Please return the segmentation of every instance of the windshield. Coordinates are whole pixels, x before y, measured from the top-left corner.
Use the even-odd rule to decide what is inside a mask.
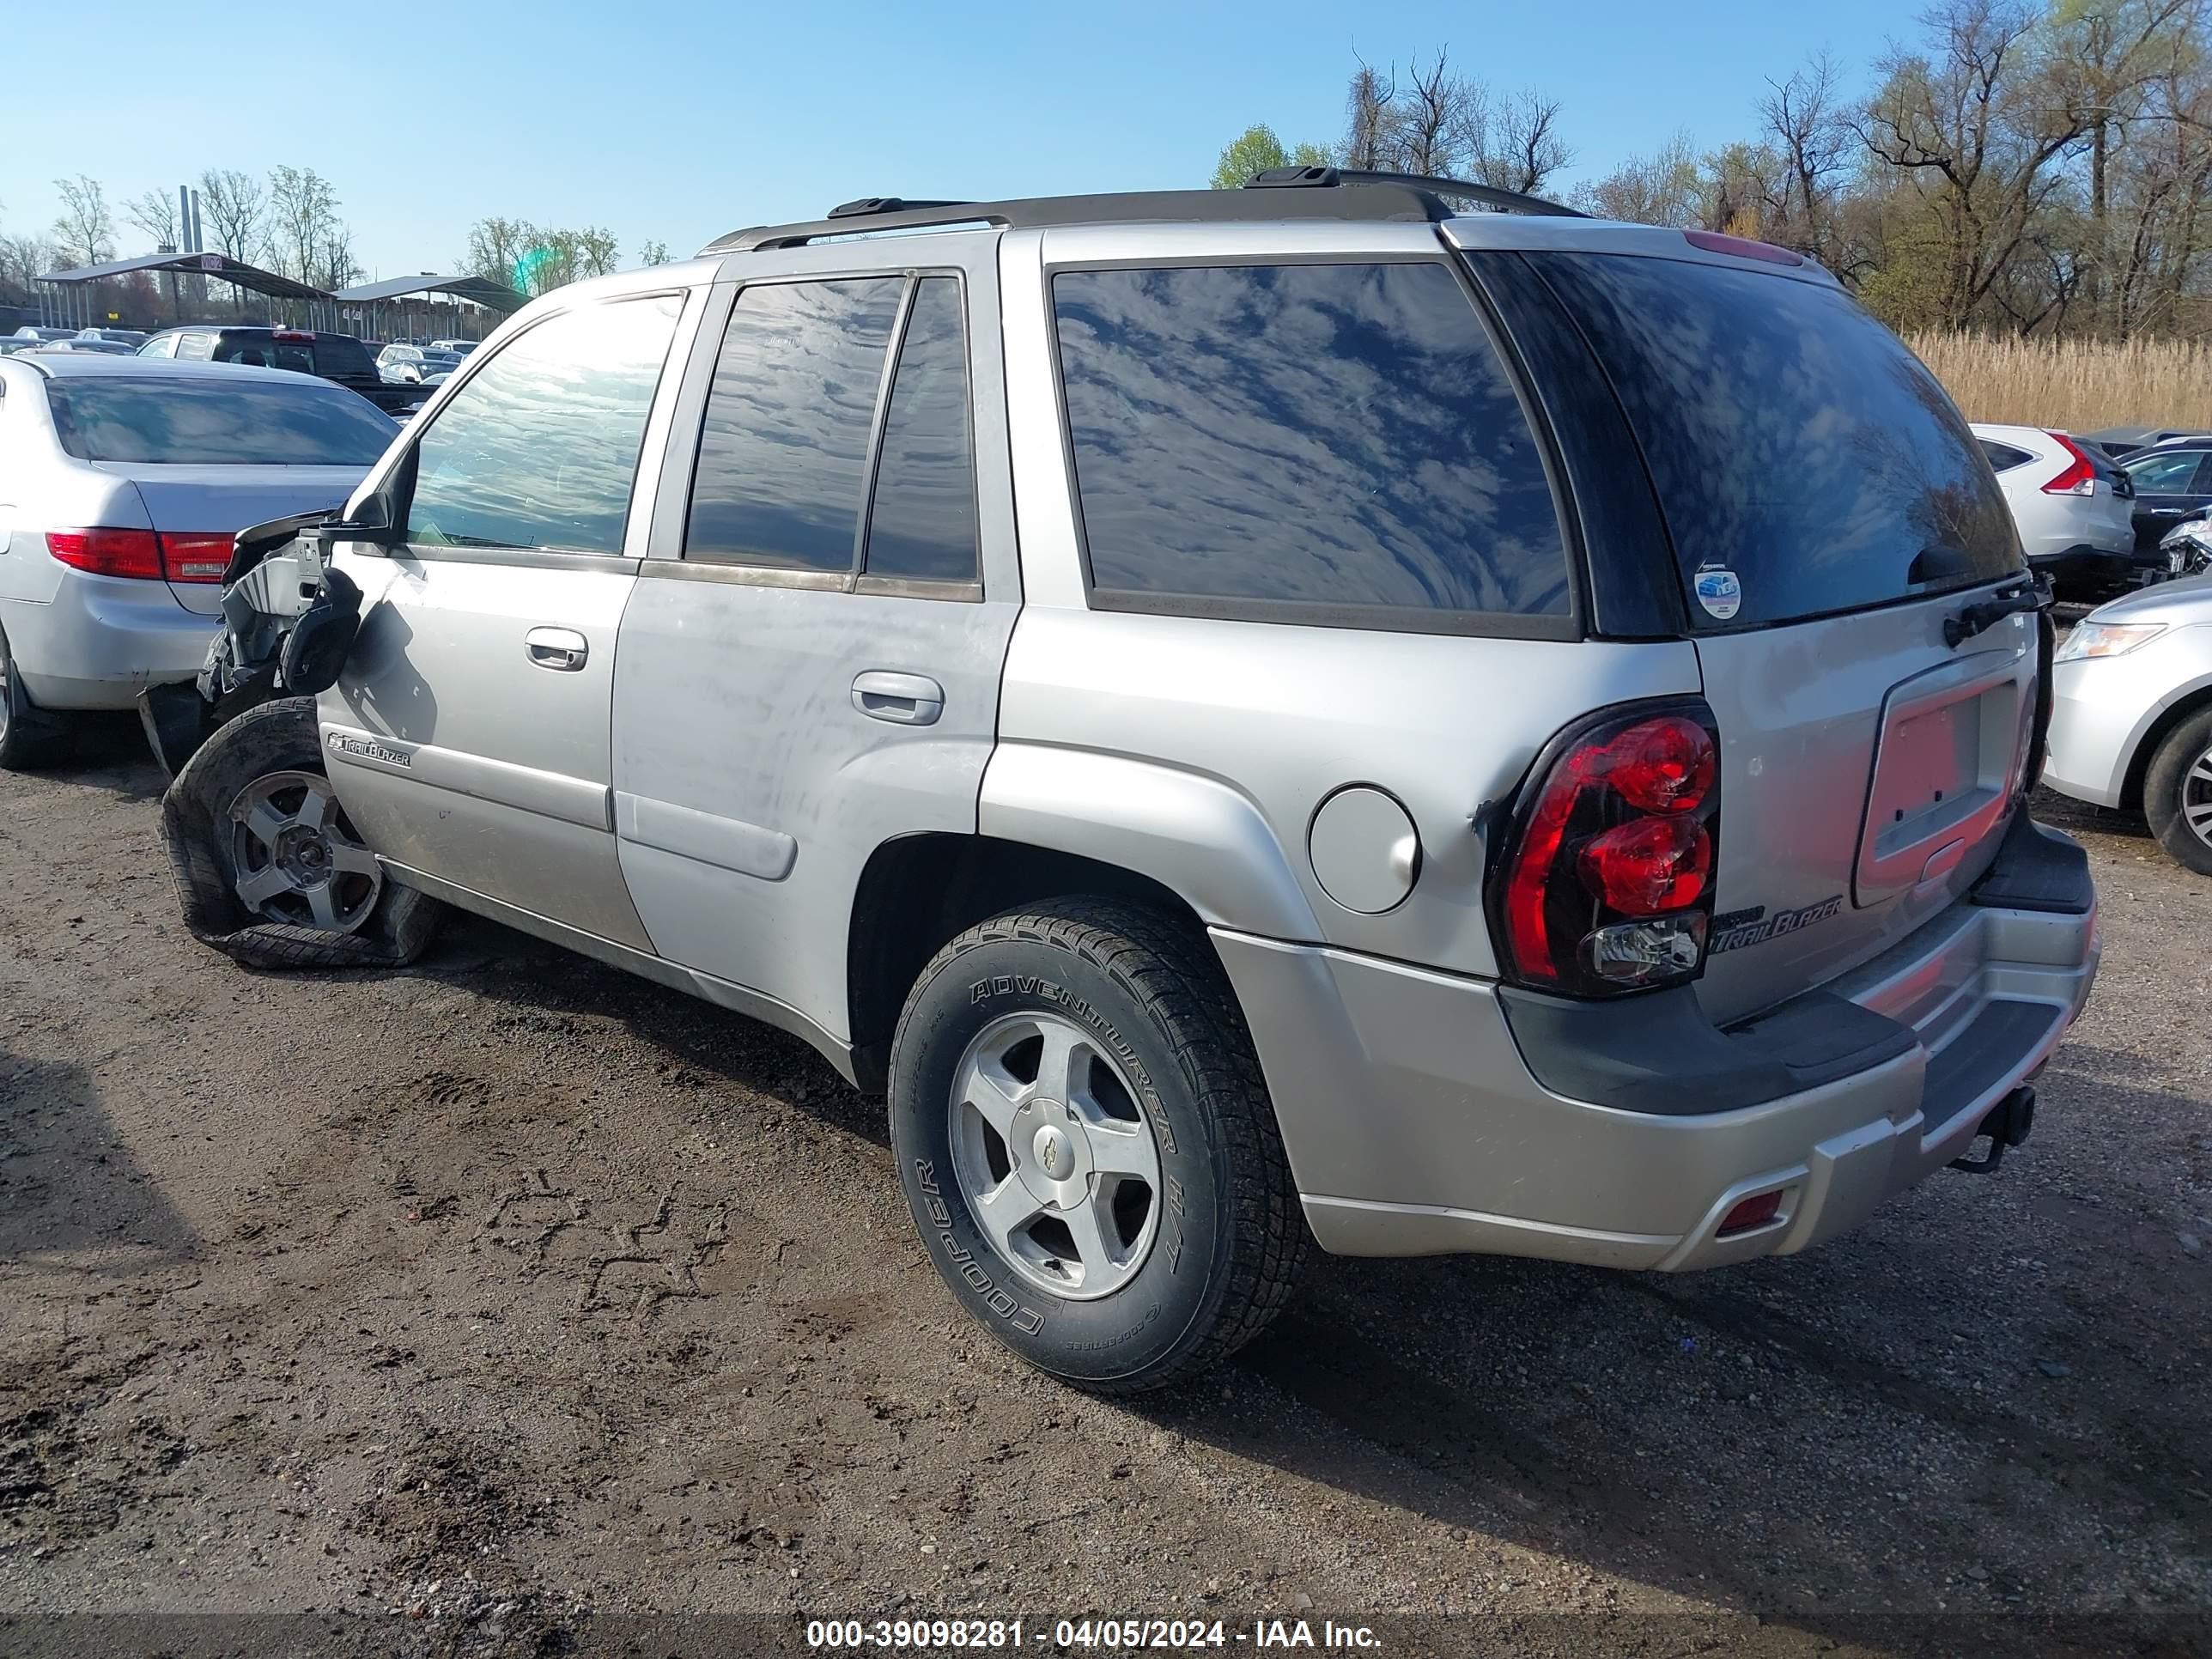
[[[381,454],[398,428],[393,421],[359,395],[327,383],[302,378],[295,385],[254,380],[200,379],[180,376],[157,379],[57,378],[46,389],[64,451],[81,459],[102,462],[177,465],[342,465],[366,467]]]
[[[1684,260],[1574,253],[1529,255],[1583,325],[1630,417],[1667,520],[1693,627],[1741,626],[1803,619],[1986,583],[2021,569],[2015,529],[1986,459],[1938,382],[1896,337],[1838,289],[1790,277]]]

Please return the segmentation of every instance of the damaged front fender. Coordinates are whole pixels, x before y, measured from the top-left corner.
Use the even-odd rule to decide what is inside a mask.
[[[325,511],[270,521],[238,532],[227,568],[220,610],[224,622],[194,683],[151,687],[139,696],[142,725],[158,762],[173,779],[216,728],[249,709],[280,697],[316,696],[337,682],[359,629],[362,594],[346,574],[328,567],[329,529],[340,515]]]

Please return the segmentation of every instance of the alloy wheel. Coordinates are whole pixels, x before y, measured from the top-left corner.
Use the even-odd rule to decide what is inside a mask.
[[[301,771],[276,771],[256,780],[241,790],[230,806],[234,891],[247,910],[262,920],[345,933],[356,931],[374,910],[384,878],[374,857],[358,838],[322,775]]]
[[[2181,777],[2179,794],[2181,817],[2197,840],[2212,848],[2212,749],[2199,754]]]
[[[955,1174],[971,1212],[1004,1262],[1029,1281],[1063,1299],[1091,1301],[1127,1285],[1142,1267],[1157,1235],[1163,1182],[1155,1135],[1121,1066],[1080,1025],[1056,1013],[1006,1015],[991,1023],[972,1040],[955,1072],[950,1125]]]

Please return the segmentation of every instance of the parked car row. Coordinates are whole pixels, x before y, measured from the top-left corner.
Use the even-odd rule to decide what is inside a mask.
[[[1423,182],[1304,168],[1261,190],[949,204],[855,204],[822,222],[733,233],[693,262],[568,286],[517,314],[355,475],[293,493],[226,553],[222,624],[196,687],[149,685],[140,706],[173,781],[165,809],[195,934],[252,963],[407,963],[446,904],[481,914],[799,1034],[856,1085],[885,1092],[898,1174],[927,1253],[975,1320],[1048,1373],[1106,1392],[1167,1384],[1233,1352],[1283,1304],[1308,1243],[1349,1255],[1498,1252],[1673,1272],[1807,1249],[1947,1164],[1990,1170],[2033,1126],[2033,1085],[2094,984],[2101,938],[2084,853],[2027,815],[2038,771],[2093,786],[2085,745],[2123,727],[2212,781],[2211,688],[2119,718],[2088,673],[2159,652],[2166,622],[2090,619],[2063,652],[2028,559],[2088,577],[2132,555],[2142,477],[2061,434],[1967,426],[1912,356],[1816,265],[1734,236],[1589,222],[1543,202],[1477,191],[1504,211],[1465,217]],[[94,463],[69,448],[81,386],[163,366],[74,357],[0,363],[77,497],[40,553],[69,568],[135,495],[141,564],[211,623],[215,547],[166,558],[167,459]],[[149,453],[190,426],[148,417]]]

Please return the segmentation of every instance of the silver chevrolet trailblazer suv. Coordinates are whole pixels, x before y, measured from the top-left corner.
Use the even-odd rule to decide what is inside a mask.
[[[334,520],[241,538],[215,698],[278,693],[205,741],[169,799],[204,877],[194,927],[231,947],[414,953],[442,900],[798,1033],[888,1106],[899,1172],[927,1251],[972,1316],[1038,1367],[1097,1390],[1161,1385],[1233,1352],[1283,1303],[1308,1240],[1345,1255],[1492,1252],[1670,1271],[1802,1250],[1946,1164],[1987,1170],[2027,1134],[2037,1074],[2090,992],[2100,937],[2083,852],[2026,816],[2045,724],[2050,628],[1987,462],[1936,381],[1821,270],[1781,249],[1721,235],[1595,222],[1548,204],[1447,182],[1307,168],[1233,191],[953,204],[865,200],[817,222],[736,232],[691,262],[567,287],[524,308],[453,374]],[[267,621],[311,617],[271,666]]]

